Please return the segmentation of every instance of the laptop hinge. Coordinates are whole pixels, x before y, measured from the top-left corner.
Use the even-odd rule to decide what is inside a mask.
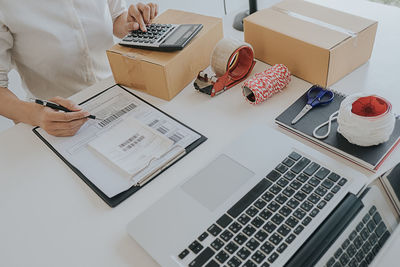
[[[346,196],[327,218],[307,240],[285,265],[287,267],[311,266],[315,265],[318,261],[336,240],[346,227],[364,206],[360,199],[352,193],[348,193]]]

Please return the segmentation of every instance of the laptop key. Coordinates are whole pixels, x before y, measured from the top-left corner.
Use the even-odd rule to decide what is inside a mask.
[[[289,227],[284,224],[282,225],[278,228],[277,232],[280,234],[284,237],[289,234],[289,233],[291,230]]]
[[[227,213],[232,217],[235,218],[238,216],[253,202],[267,189],[272,185],[272,183],[265,179],[263,179],[256,185],[244,196],[235,204],[229,209]]]
[[[357,248],[361,247],[361,246],[363,242],[361,237],[359,236],[357,236],[354,240],[354,244]]]
[[[291,197],[295,192],[295,190],[294,189],[290,187],[287,187],[281,192],[288,197]]]
[[[279,235],[276,233],[274,233],[268,240],[274,244],[277,245],[281,242],[283,238]]]
[[[313,194],[310,195],[307,199],[314,204],[317,204],[318,202],[321,198],[321,197],[313,193]]]
[[[241,263],[240,259],[235,256],[231,258],[227,263],[228,266],[231,267],[239,267],[242,262]]]
[[[310,216],[313,217],[314,217],[319,213],[319,209],[315,208],[310,212]]]
[[[237,219],[242,225],[246,225],[251,219],[250,217],[245,214],[243,214]]]
[[[195,240],[196,241],[194,241],[189,245],[189,249],[194,253],[196,254],[200,252],[203,248],[203,247],[199,242]]]
[[[224,243],[223,241],[222,241],[218,238],[217,238],[211,243],[211,247],[215,249],[217,251],[223,247]]]
[[[254,227],[259,228],[263,225],[265,221],[259,217],[258,216],[254,218],[251,222],[251,223]]]
[[[294,195],[294,199],[295,197],[299,202],[300,200],[300,202],[304,200],[307,196],[304,192],[300,191],[299,191]]]
[[[246,260],[249,255],[251,254],[250,249],[249,251],[246,247],[242,247],[237,253],[237,256],[243,260]]]
[[[375,231],[376,235],[379,237],[381,237],[384,232],[385,232],[386,228],[385,224],[382,221],[377,227]]]
[[[232,218],[231,218],[227,215],[225,214],[221,216],[216,222],[217,224],[223,228],[225,228],[232,222]]]
[[[211,248],[207,247],[191,262],[189,264],[190,267],[194,267],[203,266],[215,253]]]
[[[271,255],[268,259],[269,262],[272,263],[280,256],[275,252],[272,254]]]
[[[207,230],[211,235],[216,236],[222,231],[222,229],[216,225],[214,224],[210,226]]]
[[[305,175],[306,174],[302,173],[297,177],[297,181],[298,180],[303,183],[305,183],[309,178],[309,176]]]
[[[178,256],[180,259],[183,259],[190,253],[188,249],[184,249]]]
[[[307,226],[312,220],[312,218],[308,216],[302,221],[302,225]]]
[[[294,234],[290,234],[286,239],[285,241],[289,244],[293,242],[296,237],[296,235]]]
[[[273,170],[268,174],[267,173],[266,178],[271,181],[274,182],[277,180],[278,180],[278,179],[281,175],[278,171],[274,170]]]
[[[294,231],[295,234],[299,235],[304,229],[305,228],[301,225],[300,225],[296,227]]]
[[[250,237],[256,230],[256,228],[255,228],[251,225],[247,225],[243,230],[242,232],[248,236]]]
[[[274,197],[275,195],[269,192],[266,192],[266,193],[262,195],[262,197],[266,202],[270,202]]]
[[[263,228],[266,232],[271,233],[275,230],[277,226],[271,222],[269,220],[263,227]]]
[[[297,174],[301,172],[310,162],[310,160],[304,157],[300,159],[291,169],[291,171]]]
[[[268,255],[270,253],[273,251],[275,247],[268,241],[266,241],[260,248],[264,253]]]
[[[343,252],[342,248],[339,247],[334,254],[334,257],[337,259],[341,256]]]
[[[282,188],[286,187],[289,182],[287,179],[283,178],[282,178],[278,180],[277,184],[282,187],[284,187]]]
[[[294,166],[292,165],[296,162],[292,160],[293,159],[287,158],[286,159],[282,161],[282,163],[289,167]]]
[[[233,236],[233,235],[229,230],[225,230],[220,236],[220,238],[226,242],[230,240]]]
[[[257,250],[252,256],[251,259],[255,261],[256,263],[260,264],[266,257],[261,251]]]
[[[282,164],[279,164],[275,169],[281,173],[283,174],[284,173],[288,170],[288,167]]]
[[[287,206],[283,206],[279,211],[279,213],[283,215],[285,217],[289,216],[289,215],[292,211],[292,209]]]
[[[234,233],[236,233],[241,230],[242,227],[241,224],[238,223],[238,222],[234,222],[229,226],[229,230],[233,232]]]
[[[337,182],[339,180],[340,176],[337,174],[333,172],[327,177],[334,182]]]
[[[374,205],[370,208],[369,213],[371,216],[376,212],[376,206],[375,207]]]
[[[339,185],[335,185],[331,190],[331,192],[336,193],[341,189]]]
[[[328,261],[326,265],[328,267],[332,267],[334,265],[335,261],[335,260],[332,256]]]
[[[386,231],[379,240],[378,242],[381,247],[383,247],[383,246],[387,240],[390,236],[390,233],[387,231]]]
[[[292,216],[290,216],[285,222],[287,225],[293,228],[298,224],[299,220]]]
[[[250,207],[246,210],[246,214],[250,216],[250,217],[254,217],[259,211],[256,207],[252,206]]]
[[[228,253],[232,254],[240,247],[234,243],[235,242],[232,242],[232,241],[228,243],[225,247],[225,249]]]
[[[234,241],[240,245],[241,245],[246,242],[248,238],[247,237],[247,236],[241,233],[239,233],[239,234],[235,236]]]
[[[267,206],[268,208],[269,209],[274,212],[278,210],[280,207],[280,206],[277,202],[273,201]]]
[[[289,246],[285,243],[283,243],[277,248],[277,252],[281,253],[285,252],[283,251]]]
[[[269,190],[269,192],[274,193],[272,194],[277,195],[282,189],[281,187],[276,184],[272,186]]]
[[[264,200],[260,199],[259,199],[254,203],[254,207],[255,206],[259,209],[263,209],[267,204]]]
[[[284,174],[284,178],[285,178],[290,181],[294,179],[296,176],[296,174],[290,171],[288,171]]]
[[[347,181],[347,179],[345,178],[343,178],[337,183],[341,186],[343,186]]]
[[[300,207],[304,210],[306,211],[310,211],[313,207],[313,204],[306,200],[306,201],[303,202]]]
[[[374,223],[378,225],[382,220],[382,219],[379,213],[378,212],[373,215],[373,221],[376,222]]]
[[[301,155],[295,152],[292,152],[289,156],[289,158],[293,159],[295,161],[299,160],[301,157]]]
[[[260,217],[266,220],[270,218],[273,213],[269,210],[268,209],[264,209],[259,215]]]
[[[331,180],[327,179],[323,180],[323,181],[321,185],[327,189],[328,189],[332,188],[334,184]]]
[[[308,180],[308,183],[315,187],[319,185],[318,184],[320,183],[320,180],[314,177],[312,177],[312,178]]]
[[[324,200],[328,201],[331,200],[334,195],[333,193],[329,192],[324,198]]]
[[[321,186],[319,186],[315,191],[315,193],[322,197],[327,193],[327,189]],[[333,192],[333,189],[332,190]]]
[[[254,237],[259,241],[262,242],[268,237],[268,235],[264,230],[260,229],[255,235]]]
[[[325,178],[330,172],[329,170],[323,167],[321,167],[317,172],[315,175],[315,177],[316,177],[321,180]]]
[[[285,218],[278,213],[274,215],[271,219],[272,223],[273,222],[277,225],[281,224],[282,222]]]
[[[205,232],[201,234],[198,238],[199,241],[203,241],[210,235],[206,232]]]
[[[291,187],[296,190],[300,188],[302,186],[301,182],[300,182],[297,180],[293,180],[290,184]]]
[[[294,209],[301,203],[295,199],[290,199],[287,204],[290,208]]]
[[[355,255],[357,251],[356,247],[352,244],[350,244],[346,251],[350,258],[351,258]]]
[[[307,214],[303,211],[304,210],[299,209],[295,210],[293,214],[296,218],[300,220],[304,218],[303,217]]]
[[[260,244],[256,239],[252,238],[246,243],[246,247],[253,251],[257,248]]]
[[[318,169],[320,166],[320,165],[314,162],[312,162],[304,171],[304,173],[310,176],[314,174]]]
[[[228,254],[224,251],[223,250],[219,252],[215,257],[215,258],[218,262],[223,263],[229,258],[229,254]]]

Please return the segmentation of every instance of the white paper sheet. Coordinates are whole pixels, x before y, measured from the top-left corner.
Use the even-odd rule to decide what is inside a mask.
[[[55,137],[48,134],[42,129],[38,129],[39,133],[68,161],[109,197],[112,197],[128,189],[137,183],[150,173],[152,173],[166,162],[172,153],[178,154],[186,147],[201,137],[200,135],[192,131],[116,85],[114,87],[101,94],[81,105],[81,107],[100,118],[105,118],[101,121],[95,120],[89,120],[78,132],[75,136],[69,137]],[[141,172],[132,179],[124,175],[116,168],[105,163],[103,158],[87,146],[91,142],[129,117],[133,117],[169,138],[174,143],[170,153],[151,163],[148,168]]]

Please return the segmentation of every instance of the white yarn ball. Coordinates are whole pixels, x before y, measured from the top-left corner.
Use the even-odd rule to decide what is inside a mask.
[[[388,101],[388,111],[385,113],[375,117],[365,117],[352,113],[352,104],[360,97],[372,96],[367,94],[354,94],[346,97],[341,103],[337,120],[338,124],[338,128],[337,131],[341,134],[351,143],[361,146],[371,146],[386,142],[393,132],[395,124],[395,116]]]

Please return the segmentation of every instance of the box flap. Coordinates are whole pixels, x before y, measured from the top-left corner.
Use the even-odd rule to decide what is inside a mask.
[[[326,49],[330,49],[340,43],[357,33],[376,22],[359,17],[317,5],[303,1],[294,1],[288,0],[282,2],[267,9],[261,10],[253,14],[246,18],[247,21],[266,27],[272,30],[303,41]]]
[[[219,23],[220,23],[221,19],[182,11],[169,9],[156,18],[154,22],[157,23],[185,24],[203,24],[203,28],[193,39],[199,38],[207,33],[214,26]],[[179,51],[169,52],[163,52],[140,49],[125,47],[117,44],[108,50],[111,52],[121,54],[127,57],[134,58],[138,60],[146,61],[155,64],[164,66],[168,64],[175,56],[179,54]],[[190,46],[192,42],[191,42],[186,46]]]

